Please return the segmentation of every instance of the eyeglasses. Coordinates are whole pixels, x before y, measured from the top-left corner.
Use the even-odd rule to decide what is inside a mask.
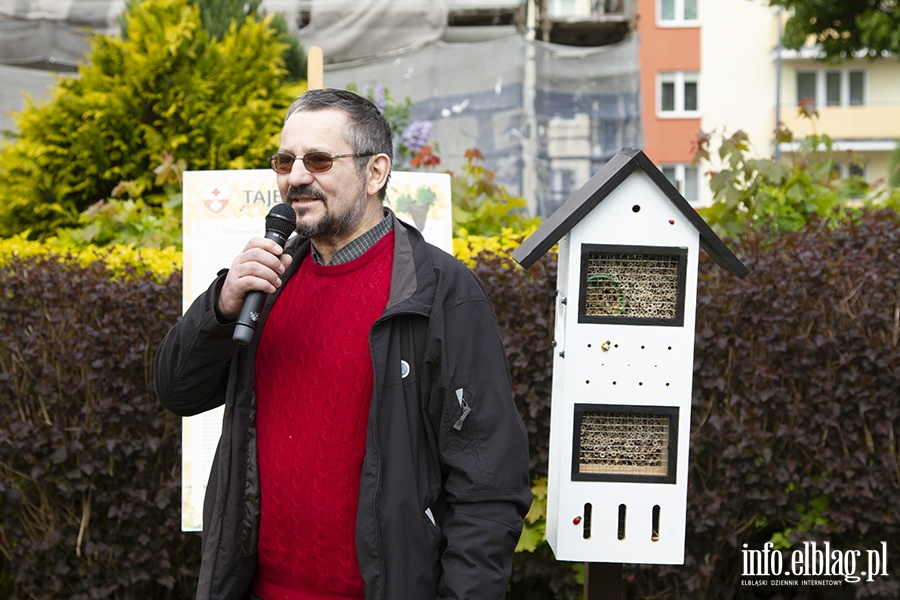
[[[299,158],[289,153],[280,152],[273,155],[269,160],[271,166],[274,171],[279,174],[289,174],[291,171],[296,160],[302,160],[306,169],[311,173],[322,173],[330,170],[335,159],[350,157],[366,157],[375,155],[375,153],[360,153],[331,155],[323,151],[316,151],[305,154]]]

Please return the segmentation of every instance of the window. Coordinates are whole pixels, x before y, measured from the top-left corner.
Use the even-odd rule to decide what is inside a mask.
[[[658,78],[658,111],[660,116],[675,117],[696,117],[699,108],[698,74],[694,72],[669,72],[660,74]]]
[[[828,106],[841,106],[841,71],[829,71],[825,73],[826,81],[826,100],[825,104]]]
[[[806,100],[811,100],[815,104],[816,92],[816,81],[817,77],[815,72],[798,72],[797,77],[797,104],[799,105]]]
[[[571,191],[575,189],[576,185],[576,179],[574,170],[557,168],[552,170],[550,176],[550,191],[551,201],[554,207],[560,206],[565,202]]]
[[[864,160],[858,157],[854,158],[851,158],[849,162],[839,162],[835,164],[835,173],[842,178],[855,177],[859,177],[865,179],[867,171],[867,166]]]
[[[547,15],[560,17],[573,16],[578,16],[579,14],[578,8],[576,0],[549,0],[546,5],[546,9]]]
[[[798,71],[796,78],[798,106],[804,101],[812,101],[814,105],[836,107],[861,106],[865,104],[865,70],[829,69],[826,70]]]
[[[663,173],[682,195],[687,201],[693,204],[699,202],[700,198],[700,178],[698,168],[685,164],[676,164],[672,165],[665,165],[661,167]]]
[[[851,106],[860,106],[864,105],[865,71],[849,71],[849,102]]]
[[[659,25],[666,26],[674,26],[686,24],[695,25],[698,18],[698,13],[697,8],[698,0],[657,0],[657,21]]]

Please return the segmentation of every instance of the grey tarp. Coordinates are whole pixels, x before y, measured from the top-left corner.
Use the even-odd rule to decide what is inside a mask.
[[[297,32],[304,47],[319,45],[325,54],[325,84],[334,87],[383,85],[395,99],[412,99],[414,117],[434,121],[433,141],[437,142],[443,169],[459,170],[467,148],[477,147],[511,193],[525,196],[534,212],[547,215],[622,147],[642,145],[636,36],[614,45],[591,48],[577,48],[539,42],[505,28],[480,28],[486,35],[466,35],[467,42],[447,42],[447,11],[475,0],[373,0],[365,3],[347,0],[265,0],[265,10],[283,12],[295,31],[300,7],[310,7],[310,24]],[[0,0],[0,130],[13,128],[8,112],[22,108],[22,92],[45,98],[53,70],[71,71],[86,51],[89,31],[117,35],[124,0]],[[475,2],[473,6],[491,6],[489,2]]]
[[[412,98],[414,105],[413,116],[434,121],[433,139],[439,143],[439,153],[446,168],[457,169],[467,148],[477,147],[511,193],[524,195],[537,213],[548,215],[598,168],[623,147],[640,147],[642,143],[636,37],[615,45],[592,48],[575,48],[525,40],[524,36],[516,35],[475,43],[434,42],[412,50],[348,63],[325,65],[325,85],[344,88],[351,83],[362,89],[384,85],[395,99]]]

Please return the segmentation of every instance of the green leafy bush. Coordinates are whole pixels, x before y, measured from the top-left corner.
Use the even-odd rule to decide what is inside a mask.
[[[522,232],[534,228],[540,223],[540,218],[527,216],[527,202],[523,197],[511,195],[504,185],[495,181],[496,172],[479,164],[485,159],[477,148],[471,148],[465,151],[466,162],[462,166],[460,172],[452,174],[451,183],[453,199],[453,217],[454,236],[464,238],[474,235],[479,236],[497,236],[503,234],[505,229]]]
[[[834,141],[827,134],[814,134],[800,140],[796,151],[778,159],[756,157],[752,154],[749,139],[745,132],[739,130],[730,136],[720,136],[718,149],[713,149],[713,135],[698,136],[695,160],[711,164],[710,185],[714,200],[711,206],[700,208],[700,213],[716,232],[723,236],[736,236],[743,230],[765,222],[774,226],[773,231],[797,231],[813,218],[843,219],[847,206],[900,206],[900,190],[880,182],[870,183],[860,176],[842,177],[840,167],[856,163],[862,159],[848,152],[839,152],[834,147]],[[793,133],[781,129],[776,135],[778,143],[794,142]],[[811,120],[817,116],[814,107],[805,104],[799,110]]]
[[[284,112],[299,90],[284,85],[286,74],[278,32],[270,26],[271,16],[260,22],[250,15],[240,26],[234,25],[220,38],[213,38],[202,25],[198,9],[185,0],[146,0],[134,3],[126,17],[126,38],[94,36],[87,62],[80,68],[78,77],[60,79],[47,103],[28,101],[24,110],[14,116],[19,135],[13,142],[5,142],[0,152],[0,238],[29,229],[32,236],[47,236],[61,226],[76,224],[80,212],[97,202],[109,198],[116,187],[127,182],[130,198],[158,207],[163,191],[154,171],[168,153],[194,170],[262,168],[277,141]]]
[[[226,33],[234,22],[243,22],[246,16],[253,14],[259,17],[264,17],[266,13],[260,8],[262,0],[191,0],[200,7],[200,13],[204,26],[214,37],[219,38]],[[299,81],[306,78],[307,68],[307,58],[298,38],[290,32],[284,14],[275,12],[271,26],[278,31],[280,40],[287,46],[283,56],[289,75],[288,79],[292,81]]]
[[[144,276],[164,281],[181,269],[182,254],[173,247],[137,249],[127,245],[98,246],[92,245],[73,245],[69,240],[52,238],[42,241],[29,240],[22,236],[15,236],[10,238],[0,239],[0,265],[14,265],[24,260],[50,259],[54,256],[68,264],[73,263],[85,267],[97,262],[105,267],[111,276],[127,278]]]

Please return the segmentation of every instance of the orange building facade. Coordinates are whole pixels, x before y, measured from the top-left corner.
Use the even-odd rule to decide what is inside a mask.
[[[697,0],[637,0],[641,100],[641,112],[644,136],[644,151],[663,171],[689,201],[699,202],[700,171],[691,165],[694,153],[694,143],[701,128],[701,101],[699,83],[701,64],[701,45],[700,24],[697,18]]]

